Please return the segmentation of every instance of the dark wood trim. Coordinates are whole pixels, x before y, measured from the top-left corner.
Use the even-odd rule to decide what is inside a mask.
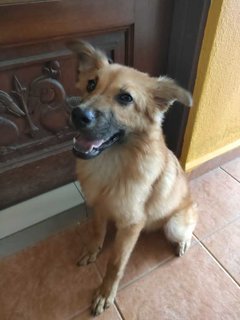
[[[134,63],[134,24],[130,25],[129,25],[125,32],[125,64],[132,67]]]
[[[0,6],[4,6],[17,5],[15,4],[22,5],[26,5],[30,3],[35,4],[36,4],[44,2],[51,2],[62,1],[60,0],[6,0],[4,1],[0,1]]]
[[[238,157],[240,157],[240,147],[238,147],[234,149],[227,152],[208,161],[200,165],[195,169],[194,168],[191,172],[187,173],[187,175],[190,180],[198,177],[232,160]]]
[[[168,62],[167,75],[177,80],[178,83],[192,92],[194,87],[198,63],[202,41],[210,4],[210,0],[197,0],[191,1],[187,0],[175,1],[169,51]],[[179,103],[175,103],[173,107],[167,113],[164,124],[164,131],[166,135],[169,148],[180,158],[183,142],[183,140],[189,112],[188,108],[184,107]]]
[[[75,169],[75,158],[73,155],[72,151],[67,148],[64,150],[60,150],[56,153],[29,163],[24,164],[19,167],[15,167],[14,169],[5,171],[0,174],[0,210],[32,197],[39,195],[39,190],[49,191],[58,187],[76,180]]]

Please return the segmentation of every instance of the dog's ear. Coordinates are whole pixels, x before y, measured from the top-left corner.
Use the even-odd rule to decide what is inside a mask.
[[[79,40],[75,40],[70,42],[65,45],[72,51],[77,54],[79,61],[79,70],[82,71],[88,71],[92,69],[99,69],[105,65],[109,64],[107,56],[101,51],[95,48],[87,42]]]
[[[162,111],[166,111],[170,105],[172,105],[174,101],[178,101],[187,106],[191,107],[192,105],[192,97],[190,93],[186,90],[179,86],[174,80],[167,77],[160,77],[156,79],[156,86],[154,90],[154,98],[157,104]]]

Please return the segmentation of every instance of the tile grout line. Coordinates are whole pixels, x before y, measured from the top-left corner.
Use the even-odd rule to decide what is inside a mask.
[[[239,289],[240,287],[240,283],[238,283],[238,282],[228,271],[224,266],[214,255],[200,239],[195,236],[198,240],[200,245],[211,257],[214,261],[224,272],[237,286]]]
[[[117,302],[115,298],[114,305],[117,311],[117,313],[121,320],[125,320],[125,318],[120,308],[120,307]]]
[[[176,256],[172,255],[171,256],[167,258],[153,267],[143,273],[135,278],[131,280],[127,283],[126,284],[121,286],[118,291],[119,292],[128,287],[136,282],[140,280],[157,269],[161,266],[174,259],[175,257]]]
[[[240,183],[240,181],[227,171],[222,167],[220,166],[219,168],[232,178],[237,182]]]
[[[119,288],[117,292],[117,294],[122,290],[128,287],[136,282],[140,280],[146,276],[151,273],[155,270],[162,265],[175,258],[174,254],[173,256],[172,254],[171,256],[165,259],[153,267],[143,273],[135,278],[131,280],[124,285]],[[117,302],[115,298],[114,304],[122,320],[124,320],[125,319]],[[95,266],[99,275],[100,275],[101,279],[103,279],[103,276],[99,268],[98,267],[96,262],[95,261]],[[117,296],[116,297],[117,299]]]
[[[77,186],[74,180],[73,183],[75,187],[82,197],[85,203],[85,198],[83,194]]]
[[[102,281],[104,277],[104,274],[102,274],[100,267],[98,267],[97,261],[98,257],[102,254],[103,246],[102,248],[94,263],[95,263],[95,266],[99,275]]]
[[[73,183],[78,192],[81,196],[83,200],[83,202],[85,209],[85,218],[88,219],[89,217],[88,210],[84,195],[83,194],[76,184],[75,181]]]
[[[151,273],[155,270],[162,265],[163,265],[169,261],[173,260],[175,257],[176,256],[172,255],[171,256],[165,259],[153,267],[143,273],[137,277],[131,280],[127,283],[118,289],[117,294],[122,290],[128,287],[136,282],[140,280],[146,276]],[[114,304],[120,316],[121,320],[123,320],[125,319],[117,302],[115,298]],[[103,276],[100,270],[97,265],[97,263],[95,263],[95,266],[98,272],[98,273],[101,277],[102,280],[103,278]],[[117,296],[116,297],[117,299]]]
[[[201,241],[206,240],[212,236],[213,235],[220,231],[221,231],[227,227],[231,224],[235,222],[239,219],[240,219],[240,215],[236,217],[231,220],[224,225],[218,228],[214,231],[213,232],[206,235],[202,237],[201,238],[201,240],[200,239],[199,235],[198,237],[194,232],[193,235],[200,241]]]
[[[116,310],[116,312],[120,319],[123,320],[125,319],[116,301],[116,298],[112,306],[114,306]],[[66,320],[71,320],[75,318],[77,316],[79,316],[88,310],[91,306],[91,304],[82,310],[73,315],[69,318]],[[96,263],[94,261],[93,265],[94,263],[95,268],[100,279],[102,282],[103,277],[99,269],[98,268]]]
[[[176,258],[176,256],[174,255],[172,255],[170,256],[159,263],[153,267],[143,273],[135,278],[131,280],[124,285],[119,288],[117,292],[117,294],[121,291],[135,283],[140,280],[147,276],[153,272],[161,266],[172,260]],[[117,302],[117,299],[116,299],[115,298],[114,304],[118,312],[121,319],[122,320],[126,319],[124,317],[124,316],[121,311],[120,307]],[[98,273],[101,277],[103,280],[103,276],[100,270],[97,265],[97,264],[95,261],[95,266],[98,272]],[[198,244],[199,244],[199,242],[198,238],[194,235],[196,243],[195,242],[194,246]],[[117,298],[117,295],[116,297]]]
[[[165,259],[153,267],[143,273],[137,277],[131,280],[124,285],[118,289],[117,294],[121,291],[122,290],[140,280],[155,270],[162,265],[166,263],[174,258],[174,255],[171,255],[171,256]],[[120,307],[117,302],[117,295],[114,301],[114,304],[117,310],[119,316],[121,320],[123,320],[125,319]],[[101,281],[104,277],[101,271],[96,262],[94,264],[99,276],[101,277]],[[197,244],[197,241],[196,242]]]
[[[177,257],[173,254],[171,255],[162,261],[155,265],[155,266],[144,272],[140,275],[134,278],[128,282],[124,285],[120,286],[120,288],[118,289],[118,293],[119,292],[127,287],[131,285],[139,280],[140,280],[161,266],[172,260]],[[95,263],[96,269],[97,267],[98,272],[101,276],[102,280],[103,278],[103,276],[100,270],[101,269],[98,269],[97,263]],[[199,243],[199,239],[194,235],[196,243],[192,245],[194,246],[198,244]]]
[[[93,263],[95,267],[97,273],[102,283],[103,279],[103,276],[98,268],[97,263],[96,265],[96,261],[93,262]]]
[[[88,306],[84,308],[80,311],[80,310],[75,313],[68,318],[63,320],[75,320],[73,319],[79,316],[80,316],[87,311],[88,311],[91,306],[91,304],[88,305]]]
[[[139,280],[140,280],[157,269],[161,266],[176,258],[180,258],[179,257],[173,254],[167,258],[162,261],[153,267],[143,273],[137,277],[131,280],[127,283],[121,287],[120,288],[118,291],[120,291],[131,285]],[[193,247],[199,243],[197,236],[195,242],[197,243],[192,244],[189,250]]]
[[[85,207],[85,214],[87,219],[91,217],[91,213],[89,213],[89,209],[86,202],[84,194],[82,192],[78,187],[76,183],[77,182],[73,182],[75,187],[76,187],[77,190],[80,194],[83,200],[83,203]]]
[[[91,308],[91,303],[88,304],[90,305],[88,305],[81,310],[77,311],[76,313],[72,315],[68,318],[65,320],[72,320],[77,316],[79,316]],[[94,263],[90,263],[94,266],[95,271],[96,271],[98,276],[101,281],[102,281],[102,277],[97,267],[95,262],[92,262]]]

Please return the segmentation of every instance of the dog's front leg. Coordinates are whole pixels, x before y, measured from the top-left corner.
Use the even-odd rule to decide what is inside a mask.
[[[100,251],[101,251],[105,236],[106,232],[107,221],[100,211],[95,211],[88,232],[88,240],[83,249],[83,251],[78,260],[77,263],[78,266],[82,266],[86,265],[95,261]]]
[[[138,224],[118,229],[113,247],[108,264],[106,274],[104,278],[101,286],[97,292],[93,302],[92,308],[92,312],[95,316],[100,314],[113,303],[115,298],[120,280],[122,278],[125,267],[128,261],[130,255],[135,245],[141,231],[143,227],[143,224]]]

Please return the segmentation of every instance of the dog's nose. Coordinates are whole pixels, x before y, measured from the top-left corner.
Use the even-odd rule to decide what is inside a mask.
[[[72,117],[72,121],[76,128],[84,128],[92,126],[95,121],[96,118],[95,113],[94,111],[87,108],[81,108],[78,107],[74,108],[71,115]]]

